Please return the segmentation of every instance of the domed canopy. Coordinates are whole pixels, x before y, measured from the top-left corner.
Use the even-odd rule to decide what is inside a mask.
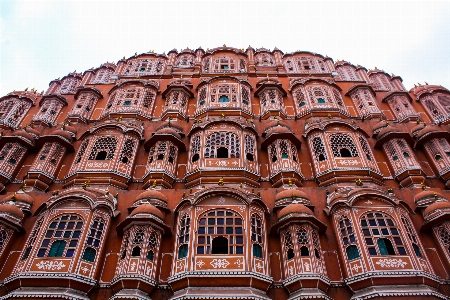
[[[378,132],[377,136],[377,140],[375,144],[375,148],[381,148],[384,143],[389,140],[393,138],[401,138],[405,139],[408,144],[413,145],[414,141],[410,134],[403,129],[403,128],[398,125],[390,125],[388,126],[383,128]]]
[[[65,130],[69,132],[74,136],[75,136],[77,132],[76,128],[69,125],[65,125],[64,127],[64,131]]]
[[[73,137],[70,132],[62,129],[57,129],[53,131],[50,134],[42,136],[37,140],[36,145],[38,147],[42,147],[45,143],[50,142],[50,143],[57,142],[63,145],[68,151],[73,152],[74,148],[72,144],[73,140]],[[66,125],[65,128],[67,127]]]
[[[25,203],[31,205],[34,203],[34,198],[29,195],[25,193],[15,193],[15,195],[11,195],[6,197],[3,199],[2,199],[1,203],[6,202],[12,200]]]
[[[146,190],[140,194],[136,197],[133,203],[133,206],[129,208],[129,211],[133,210],[136,206],[140,205],[139,203],[144,200],[149,202],[153,205],[166,209],[167,209],[167,197],[162,193],[156,190]]]
[[[143,204],[139,206],[129,215],[132,216],[133,216],[141,214],[149,214],[153,215],[157,217],[162,221],[164,220],[164,216],[162,212],[157,208],[154,206],[150,204]]]
[[[144,147],[147,151],[153,145],[157,142],[163,140],[170,141],[176,145],[177,145],[180,151],[185,151],[186,149],[185,145],[182,141],[181,139],[181,135],[173,128],[169,127],[164,127],[157,130],[144,145]]]
[[[24,130],[15,130],[17,131],[13,131],[10,135],[6,136],[2,136],[0,139],[0,148],[4,146],[7,143],[19,143],[29,149],[35,149],[34,145],[35,143],[35,139],[33,135]]]
[[[438,201],[428,206],[423,212],[423,216],[425,221],[423,225],[422,226],[422,230],[426,230],[434,226],[450,219],[450,202],[446,201]]]
[[[275,207],[278,207],[288,205],[293,202],[302,202],[300,203],[309,207],[313,207],[310,201],[308,195],[304,192],[299,190],[291,189],[287,189],[289,190],[284,190],[276,194],[275,201]]]
[[[428,125],[430,126],[425,126],[424,128],[417,132],[416,139],[417,137],[416,147],[419,146],[423,145],[423,144],[431,139],[436,138],[446,138],[449,142],[450,140],[450,132],[446,129],[441,126],[433,125]]]
[[[287,139],[291,141],[299,150],[301,146],[301,142],[294,134],[290,129],[290,128],[277,122],[277,126],[270,127],[266,127],[266,131],[265,129],[264,134],[265,139],[262,143],[260,148],[265,149],[275,140],[280,139]]]
[[[378,134],[379,133],[378,131],[383,128],[389,126],[389,123],[386,121],[380,121],[380,122],[374,125],[373,128],[373,132],[374,134]]]
[[[445,197],[441,194],[434,191],[429,190],[425,190],[417,194],[414,199],[416,206],[421,207],[425,207],[423,206],[429,205],[439,199],[445,199]]]
[[[168,127],[166,127],[161,129],[156,132],[158,134],[170,134],[175,136],[180,139],[181,139],[181,136],[177,133],[175,129]]]
[[[296,203],[292,203],[282,209],[278,212],[277,217],[278,221],[273,225],[271,229],[272,233],[278,233],[279,229],[280,229],[286,225],[296,221],[301,222],[309,222],[314,225],[318,228],[320,232],[324,232],[326,229],[326,225],[319,220],[315,217],[313,212],[309,208],[302,204]]]
[[[6,203],[0,205],[0,214],[3,213],[5,213],[13,216],[17,218],[21,219],[25,216],[24,215],[21,209],[14,205],[12,204]]]
[[[39,131],[35,129],[30,126],[26,127],[25,126],[24,130],[29,133],[37,137],[40,135]]]

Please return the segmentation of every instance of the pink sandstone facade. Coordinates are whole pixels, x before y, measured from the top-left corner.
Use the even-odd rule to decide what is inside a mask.
[[[225,46],[212,49],[173,50],[166,54],[142,53],[78,73],[74,72],[52,81],[45,93],[27,89],[0,97],[0,299],[304,299],[448,299],[450,293],[450,91],[443,87],[426,83],[407,90],[399,77],[376,68],[372,70],[311,52],[284,53],[278,49],[237,49]]]

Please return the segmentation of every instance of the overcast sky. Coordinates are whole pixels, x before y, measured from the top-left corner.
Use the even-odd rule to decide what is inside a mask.
[[[116,62],[122,57],[153,50],[158,53],[167,52],[172,49],[197,48],[201,46],[205,49],[225,45],[240,48],[250,46],[255,48],[264,47],[272,49],[276,46],[285,53],[297,50],[306,50],[330,56],[335,60],[343,59],[370,69],[376,67],[403,77],[405,88],[410,89],[414,83],[426,81],[431,84],[440,84],[450,89],[450,2],[419,1],[415,2],[343,2],[225,1],[176,2],[90,1],[14,1],[0,0],[0,97],[12,91],[35,87],[38,91],[46,90],[50,81],[76,70],[80,72],[108,61]]]

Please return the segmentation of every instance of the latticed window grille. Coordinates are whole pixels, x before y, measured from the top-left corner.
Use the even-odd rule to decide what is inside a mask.
[[[225,56],[221,56],[223,57],[217,58],[215,59],[213,63],[213,72],[216,73],[221,73],[225,72],[228,73],[232,73],[236,72],[237,66],[235,61],[233,58]]]
[[[81,160],[86,151],[87,147],[89,144],[90,139],[85,139],[81,145],[78,152],[76,157],[74,161],[74,164],[76,164],[80,163]]]
[[[335,157],[358,157],[358,152],[353,140],[350,136],[343,134],[335,134],[330,137],[330,141],[332,150]]]
[[[8,100],[4,100],[0,102],[0,122],[12,127],[15,128],[19,125],[23,118],[31,107],[31,103],[23,100],[13,99]]]
[[[343,101],[340,93],[337,89],[333,88],[331,88],[334,98],[336,102],[339,106],[343,106]]]
[[[284,250],[287,258],[289,260],[294,258],[294,247],[290,230],[287,230],[282,233],[283,239]]]
[[[367,141],[366,139],[360,136],[358,139],[362,149],[365,155],[367,160],[372,161],[374,161],[374,159],[371,151]]]
[[[201,145],[201,139],[200,135],[195,135],[197,136],[193,136],[191,140],[191,161],[194,162],[199,160],[200,149]]]
[[[33,246],[35,246],[36,240],[39,232],[42,226],[44,219],[44,215],[40,215],[37,220],[31,232],[26,244],[24,248],[22,259],[22,260],[26,260],[28,258]]]
[[[62,94],[71,94],[75,93],[75,91],[80,82],[80,80],[72,77],[67,77],[69,78],[65,78],[61,86],[60,85],[59,93]]]
[[[139,74],[144,75],[157,75],[162,74],[163,70],[164,70],[165,64],[163,60],[137,59],[136,60],[132,60],[128,62],[125,68],[124,67],[123,75],[135,75]]]
[[[243,219],[236,213],[229,210],[212,210],[201,215],[199,219],[197,238],[197,245],[196,254],[244,254]],[[216,239],[225,239],[220,243],[213,241]]]
[[[125,164],[129,164],[131,161],[134,155],[135,151],[136,143],[135,141],[131,139],[127,139],[124,143],[120,155],[120,161]]]
[[[368,251],[371,256],[384,255],[406,255],[406,251],[398,229],[390,216],[382,213],[367,213],[361,217],[361,227],[362,231]]]
[[[300,248],[300,256],[309,256],[310,254],[309,252],[310,244],[308,232],[305,228],[301,227],[299,228],[297,228],[296,232],[297,242]]]
[[[298,161],[297,149],[295,145],[293,144],[291,144],[291,152],[293,161],[296,162]]]
[[[371,82],[374,84],[374,89],[377,90],[384,90],[386,91],[395,90],[395,89],[391,84],[386,74],[371,74],[369,77]]]
[[[433,162],[439,171],[442,176],[442,173],[447,171],[447,169],[450,165],[450,145],[446,139],[439,139],[435,138],[437,139],[432,139],[428,141],[424,144],[424,148],[430,157],[434,160]]]
[[[345,249],[346,253],[347,259],[350,260],[356,259],[360,257],[360,255],[357,244],[357,241],[353,225],[349,218],[346,216],[341,216],[338,220],[339,226],[338,230],[340,234],[342,239],[342,243]]]
[[[320,137],[317,136],[312,139],[313,152],[315,152],[313,154],[317,162],[318,161],[322,161],[327,160],[327,155],[326,150],[321,137]]]
[[[433,98],[428,96],[423,99],[422,102],[429,113],[434,120],[440,120],[444,118],[444,114],[443,116],[441,109],[437,106]]]
[[[6,247],[13,233],[13,231],[11,230],[9,230],[0,225],[0,255],[2,254]]]
[[[177,60],[176,64],[174,64],[178,67],[190,67],[194,66],[194,56],[187,54],[180,56]]]
[[[185,214],[181,217],[178,228],[178,259],[180,259],[186,257],[188,253],[188,246],[190,238],[190,219],[189,215]]]
[[[206,87],[205,87],[203,88],[199,91],[198,101],[199,105],[200,106],[201,106],[205,105],[206,101]]]
[[[340,66],[336,67],[336,71],[337,71],[341,80],[352,81],[362,81],[359,75],[355,70],[354,67],[349,66],[347,65],[343,65],[345,66]]]
[[[255,59],[257,67],[258,66],[273,66],[274,64],[274,60],[272,56],[268,54],[264,53],[263,54],[259,54],[255,55]]]
[[[294,94],[294,98],[296,102],[296,106],[301,108],[302,107],[306,106],[306,100],[305,95],[301,87],[300,87],[296,89],[293,94]]]
[[[117,139],[114,137],[101,137],[96,140],[91,150],[88,160],[112,160],[114,157],[115,152],[117,144]]]
[[[436,97],[438,102],[444,109],[447,114],[447,116],[450,112],[450,96],[446,94],[438,94],[434,97]]]
[[[251,217],[251,239],[253,247],[252,250],[253,255],[256,257],[262,258],[263,257],[262,248],[264,235],[263,234],[263,226],[261,217],[257,214],[253,213]]]
[[[100,247],[105,229],[105,222],[102,218],[98,217],[93,220],[91,224],[89,233],[86,238],[86,246],[83,254],[82,259],[90,262],[94,262],[97,253]]]
[[[311,232],[313,245],[314,249],[314,254],[318,259],[321,258],[321,254],[320,253],[321,249],[320,244],[319,237],[316,231],[316,230],[313,229]]]
[[[121,258],[122,262],[125,258],[134,258],[138,257],[142,259],[142,260],[153,261],[158,250],[159,246],[159,242],[160,236],[152,227],[148,226],[133,226],[124,234],[123,241],[121,249]],[[125,273],[129,266],[125,265],[124,268],[118,268],[115,274],[120,273],[120,269],[124,269],[121,271]],[[139,270],[139,266],[137,269]]]
[[[0,170],[6,174],[11,176],[17,165],[21,161],[25,154],[27,149],[19,143],[6,143],[0,152]]]
[[[314,57],[300,56],[302,57],[289,58],[284,61],[284,65],[288,73],[325,73],[329,72],[328,68],[323,60],[319,58]]]
[[[237,103],[238,101],[238,84],[217,84],[219,85],[212,86],[211,89],[211,104],[214,106],[220,106],[221,102],[222,104],[230,102],[233,103]]]
[[[102,68],[96,72],[94,77],[91,79],[90,83],[93,84],[105,84],[109,83],[110,79],[111,74],[112,76],[113,71],[110,69],[106,68]]]
[[[56,99],[47,99],[43,104],[41,108],[34,118],[32,119],[35,121],[43,121],[47,123],[53,124],[54,123],[62,108],[63,107],[63,103]]]
[[[311,103],[318,104],[324,104],[328,103],[329,104],[333,104],[334,102],[327,88],[320,86],[311,86],[307,87],[307,92]]]
[[[421,253],[419,240],[412,224],[408,217],[402,214],[401,219],[401,220],[406,230],[406,233],[408,237],[412,244],[413,249],[417,257],[422,257],[422,253]]]
[[[223,148],[227,149],[227,157],[222,158],[239,158],[241,153],[240,145],[240,141],[239,137],[235,134],[230,132],[215,132],[211,134],[206,138],[205,147],[205,155],[204,153],[205,158],[218,158],[217,153],[218,155],[218,149]]]
[[[247,134],[245,136],[245,146],[246,158],[251,161],[253,161],[256,159],[254,158],[255,152],[255,142],[254,137],[251,136]]]
[[[60,216],[59,216],[52,220],[47,230],[38,251],[37,256],[40,257],[73,257],[82,232],[83,220],[80,216],[73,214],[65,214]]]
[[[250,103],[250,96],[249,89],[246,87],[242,86],[241,88],[241,92],[242,104],[246,106],[248,106]]]
[[[415,111],[412,107],[408,100],[405,96],[395,96],[388,100],[388,103],[390,106],[397,119],[402,120],[405,118],[415,115],[417,115]]]
[[[136,87],[132,87],[119,89],[113,92],[105,108],[105,113],[112,112],[123,112],[140,110],[145,109],[150,109],[152,106],[156,95],[153,90],[141,87]]]
[[[46,142],[39,153],[36,157],[29,171],[37,170],[38,171],[43,171],[53,176],[53,174],[62,158],[62,157],[66,150],[62,145],[56,142],[54,143]]]
[[[99,98],[92,93],[86,92],[82,92],[84,93],[81,93],[71,111],[69,114],[72,115],[81,115],[82,117],[89,118]]]
[[[155,145],[150,148],[149,155],[147,171],[158,169],[163,169],[174,173],[177,157],[178,151],[178,147],[174,145],[168,141],[158,141]]]
[[[446,221],[448,222],[445,222],[441,225],[434,228],[435,233],[438,239],[440,244],[447,256],[448,257],[450,257],[450,222]]]

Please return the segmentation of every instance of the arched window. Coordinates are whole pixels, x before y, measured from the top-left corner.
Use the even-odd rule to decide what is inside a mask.
[[[354,229],[351,222],[348,217],[344,216],[341,216],[339,220],[339,229],[341,236],[343,245],[345,248],[348,260],[351,260],[359,258],[360,256],[357,245],[356,244],[356,238],[355,234]]]
[[[201,139],[199,135],[192,137],[191,142],[191,162],[195,162],[199,160],[200,156],[199,156],[201,144]]]
[[[294,253],[292,240],[291,233],[289,230],[287,230],[283,233],[284,243],[284,247],[286,254],[287,260],[290,260],[294,258]]]
[[[235,72],[237,67],[234,59],[226,56],[221,56],[223,57],[217,58],[215,59],[213,65],[213,69],[215,73],[230,72]]]
[[[205,149],[205,158],[239,158],[241,153],[240,143],[240,139],[236,134],[228,132],[215,132],[211,134],[206,138]],[[224,157],[225,151],[219,149],[224,149],[224,147],[227,151],[226,157]],[[222,157],[219,157],[219,152]]]
[[[186,257],[188,253],[188,248],[190,233],[190,219],[189,215],[185,214],[181,219],[179,224],[178,245],[179,245],[178,252],[178,259],[180,259]]]
[[[24,248],[22,259],[22,260],[26,260],[28,258],[33,246],[35,246],[36,239],[39,232],[42,226],[43,220],[44,220],[44,216],[42,214],[37,220],[31,232],[26,244]]]
[[[211,254],[228,254],[228,239],[222,236],[219,236],[214,238],[213,237],[211,249]]]
[[[101,137],[95,142],[91,150],[91,152],[88,159],[91,160],[112,160],[114,157],[115,152],[117,144],[117,139],[113,137]]]
[[[403,224],[406,230],[408,237],[412,244],[413,248],[414,251],[417,257],[422,257],[422,255],[419,244],[419,240],[416,233],[414,228],[409,219],[409,218],[402,214],[401,219]]]
[[[327,159],[327,155],[326,152],[325,147],[321,138],[317,136],[315,137],[314,137],[312,141],[314,153],[315,158],[317,162],[323,161]]]
[[[343,134],[335,134],[330,137],[331,146],[333,153],[335,157],[358,157],[358,154],[357,149],[354,143],[352,138],[347,135]]]
[[[252,214],[251,219],[251,232],[252,250],[253,256],[260,258],[263,258],[263,250],[262,246],[263,240],[263,236],[262,221],[261,217],[257,214]]]
[[[83,222],[82,218],[74,214],[65,214],[53,219],[45,233],[45,236],[41,244],[37,254],[38,257],[71,257],[73,256],[81,234],[81,230],[83,226]]]
[[[298,228],[296,232],[297,240],[298,244],[300,248],[300,256],[309,256],[309,239],[307,230],[303,228]]]
[[[406,255],[406,251],[400,236],[399,232],[392,219],[387,214],[379,213],[370,213],[366,214],[361,217],[361,226],[365,241],[368,251],[371,256],[382,255]]]
[[[219,102],[223,103],[225,102],[229,102],[229,100],[228,96],[224,95],[223,95],[219,97]]]
[[[146,258],[150,261],[153,261],[154,257],[154,254],[157,249],[158,243],[158,238],[155,232],[153,230],[149,235],[148,239],[147,248],[148,249]]]
[[[95,260],[95,256],[98,249],[99,249],[105,227],[105,222],[102,218],[96,217],[92,222],[90,228],[89,234],[87,235],[86,244],[87,246],[83,255],[83,259],[87,261],[92,262]]]
[[[227,210],[211,210],[213,211],[206,212],[200,216],[197,235],[197,245],[196,254],[213,254],[212,252],[213,240],[221,236],[223,239],[219,239],[216,243],[221,246],[225,245],[224,239],[226,240],[229,248],[227,252],[229,254],[244,254],[244,249],[243,220],[237,213]]]

